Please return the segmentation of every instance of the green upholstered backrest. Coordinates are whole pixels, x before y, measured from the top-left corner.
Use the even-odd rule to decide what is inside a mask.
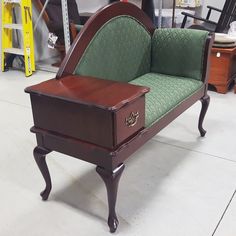
[[[106,23],[95,35],[87,47],[74,72],[74,74],[89,76],[118,81],[122,81],[127,82],[150,71],[151,49],[151,37],[148,31],[135,19],[129,16],[123,16],[115,17]]]
[[[153,72],[170,75],[185,77],[202,80],[204,51],[206,42],[208,36],[208,32],[204,31],[197,30],[183,29],[156,29],[153,36],[152,41],[152,58],[151,71]]]

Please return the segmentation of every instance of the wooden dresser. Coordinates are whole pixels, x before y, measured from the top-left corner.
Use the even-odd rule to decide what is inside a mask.
[[[228,90],[230,84],[233,83],[233,79],[236,78],[236,47],[234,48],[212,48],[211,55],[211,66],[210,71],[209,84],[214,86],[219,93],[226,93]]]

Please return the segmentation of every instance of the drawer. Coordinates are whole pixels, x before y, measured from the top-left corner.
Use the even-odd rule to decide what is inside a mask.
[[[130,104],[124,107],[117,112],[115,116],[115,141],[115,145],[119,145],[121,143],[129,137],[144,127],[145,123],[145,97],[143,96],[138,99]]]

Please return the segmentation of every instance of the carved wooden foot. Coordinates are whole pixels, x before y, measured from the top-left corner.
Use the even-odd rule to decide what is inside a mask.
[[[52,187],[50,174],[48,169],[47,164],[45,159],[47,154],[51,152],[51,151],[38,146],[34,149],[34,158],[42,174],[46,184],[46,186],[45,188],[40,194],[42,198],[42,200],[47,200],[50,193]]]
[[[97,172],[101,177],[105,183],[107,190],[108,201],[109,209],[108,225],[110,229],[110,232],[115,232],[118,226],[119,222],[116,215],[115,208],[117,196],[117,191],[120,178],[125,166],[126,165],[122,164],[114,170],[112,171],[105,170],[105,169],[98,166],[96,169]]]
[[[202,126],[204,118],[208,108],[210,100],[210,97],[207,95],[205,96],[201,99],[202,107],[199,118],[198,127],[201,137],[204,137],[206,133],[206,129],[205,131]]]

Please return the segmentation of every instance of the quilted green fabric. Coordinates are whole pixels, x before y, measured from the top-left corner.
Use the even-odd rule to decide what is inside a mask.
[[[124,15],[112,19],[105,24],[96,34],[88,46],[83,56],[79,62],[73,74],[92,76],[100,78],[118,81],[125,81],[127,82],[144,74],[150,72],[151,48],[151,37],[148,31],[135,19],[129,16]]]
[[[184,100],[190,96],[204,85],[202,82],[197,80],[181,77],[177,77],[171,76],[155,73],[148,73],[130,82],[132,84],[150,87],[150,92],[146,94],[145,109],[145,125],[146,127],[150,126],[157,121],[167,113],[173,109]]]
[[[152,41],[152,59],[151,72],[179,76],[201,80],[202,78],[202,70],[204,54],[205,43],[209,32],[197,30],[183,29],[156,29],[153,36]]]

